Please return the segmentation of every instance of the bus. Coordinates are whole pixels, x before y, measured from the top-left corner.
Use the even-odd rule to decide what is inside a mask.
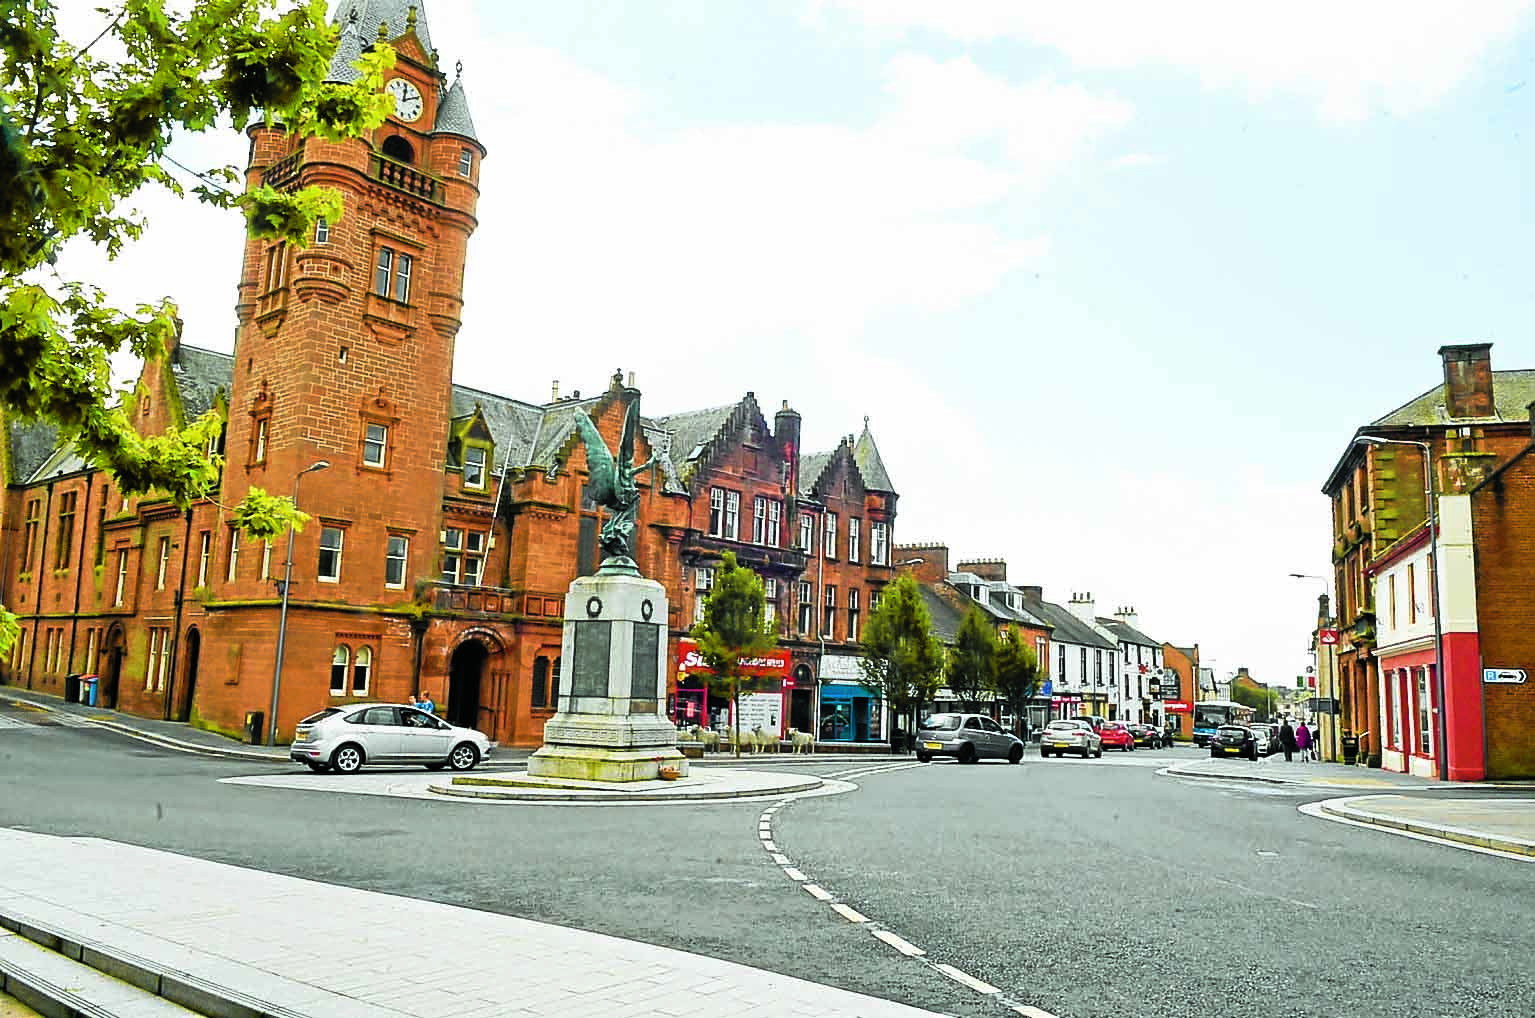
[[[1218,727],[1222,725],[1234,723],[1246,724],[1253,720],[1255,713],[1254,708],[1232,701],[1213,700],[1196,702],[1193,706],[1193,736],[1195,744],[1200,747],[1206,746]]]

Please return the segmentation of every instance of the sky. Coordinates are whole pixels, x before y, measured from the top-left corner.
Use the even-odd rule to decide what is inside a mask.
[[[896,542],[945,541],[952,558],[1005,557],[1012,583],[1042,585],[1052,601],[1091,591],[1102,616],[1132,605],[1150,637],[1200,648],[1205,665],[1283,685],[1302,672],[1321,583],[1287,575],[1330,573],[1328,504],[1319,489],[1356,428],[1441,383],[1440,344],[1491,341],[1494,368],[1535,367],[1529,248],[1535,0],[1241,4],[1208,0],[1023,4],[1007,0],[653,0],[645,2],[430,0],[422,4],[445,71],[458,60],[485,158],[455,369],[457,380],[531,401],[604,387],[614,368],[635,371],[648,416],[735,402],[750,390],[769,414],[785,399],[804,415],[804,448],[827,449],[868,421],[900,496]],[[116,264],[75,246],[60,267],[126,302],[174,297],[190,344],[231,351],[242,226],[235,216],[145,193],[150,229]],[[245,140],[228,130],[177,140],[175,158],[197,169],[245,159]],[[96,0],[66,0],[66,30],[94,36]]]

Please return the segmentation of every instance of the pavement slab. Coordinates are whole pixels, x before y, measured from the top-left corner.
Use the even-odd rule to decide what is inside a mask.
[[[1397,794],[1383,794],[1331,800],[1321,805],[1322,812],[1352,820],[1513,854],[1535,857],[1535,799],[1498,796],[1473,798],[1415,797]]]
[[[1288,762],[1272,758],[1251,761],[1233,758],[1203,758],[1173,764],[1162,771],[1170,776],[1219,780],[1231,780],[1307,786],[1325,789],[1429,789],[1445,787],[1442,783],[1387,771],[1337,764]]]

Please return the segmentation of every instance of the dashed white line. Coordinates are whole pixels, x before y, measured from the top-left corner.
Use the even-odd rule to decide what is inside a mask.
[[[926,952],[898,935],[888,930],[873,930],[873,935],[907,957],[923,957]]]
[[[792,880],[798,882],[806,882],[808,879],[805,874],[796,868],[789,866],[782,867],[786,875]]]
[[[1054,1014],[1039,1008],[1028,1005],[1015,1005],[1012,1010],[1026,1018],[1058,1018]]]
[[[818,900],[825,902],[832,901],[834,896],[818,885],[813,883],[803,883],[802,886],[805,891],[810,894]]]
[[[993,995],[1002,992],[997,988],[976,978],[951,965],[940,963],[933,966],[940,972],[951,979],[979,993],[986,995]]]
[[[851,922],[856,923],[865,923],[870,920],[846,904],[840,903],[834,903],[830,907],[839,914]]]
[[[762,842],[764,848],[770,853],[777,853],[778,850],[776,844],[771,840],[765,838]]]
[[[782,866],[786,866],[790,865],[790,859],[784,854],[774,852],[771,856],[775,864]]]
[[[758,833],[761,840],[767,842],[772,840],[771,828],[761,828]]]

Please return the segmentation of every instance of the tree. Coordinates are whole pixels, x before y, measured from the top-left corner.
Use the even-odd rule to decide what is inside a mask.
[[[1025,643],[1022,634],[1018,629],[1010,627],[1000,641],[997,651],[991,690],[1008,705],[1008,709],[1015,719],[1015,726],[1021,726],[1029,701],[1037,694],[1041,678],[1036,650]],[[1024,733],[1020,730],[1014,733],[1022,737]]]
[[[158,185],[183,198],[189,190],[168,167],[167,149],[175,133],[246,126],[258,115],[300,137],[353,138],[383,123],[393,101],[382,91],[383,74],[395,61],[392,48],[378,44],[355,63],[360,75],[351,83],[325,82],[337,44],[337,30],[326,23],[326,0],[196,0],[184,14],[167,11],[168,0],[123,0],[102,13],[104,25],[97,37],[80,48],[60,36],[52,2],[9,3],[0,25],[0,412],[55,423],[86,461],[108,471],[124,495],[158,492],[182,509],[217,492],[222,461],[206,452],[221,423],[213,413],[169,434],[141,437],[129,421],[132,393],[113,389],[108,358],[125,349],[147,363],[158,359],[178,325],[172,300],[125,310],[112,307],[98,288],[61,275],[55,266],[60,246],[77,238],[102,246],[113,259],[146,227],[140,214],[123,206],[141,186]],[[190,193],[206,205],[243,211],[251,234],[305,246],[317,218],[340,219],[342,198],[331,189],[309,188],[280,192],[266,185],[235,193],[241,174],[234,166],[195,171]],[[253,538],[270,539],[303,518],[289,500],[268,497],[252,488],[253,500],[237,508],[237,520]],[[14,618],[0,608],[0,654],[14,640]]]
[[[984,693],[990,692],[994,680],[998,643],[995,631],[981,610],[973,604],[962,619],[945,666],[946,685],[964,707],[974,710]]]
[[[907,717],[935,693],[943,670],[943,647],[931,631],[931,618],[915,581],[910,575],[901,575],[885,589],[877,607],[872,611],[862,634],[863,657],[860,663],[866,685],[888,703],[894,716]]]
[[[739,699],[742,692],[761,691],[780,687],[781,679],[776,676],[755,676],[742,673],[743,662],[760,657],[775,647],[776,639],[773,626],[766,618],[764,589],[761,579],[749,568],[738,565],[734,552],[726,551],[716,575],[715,584],[705,603],[704,618],[694,626],[690,634],[711,672],[729,686],[735,721],[735,755],[740,756],[740,720]]]
[[[1233,682],[1229,693],[1232,701],[1253,708],[1259,721],[1270,721],[1277,715],[1279,696],[1277,692],[1265,685],[1250,686]]]

